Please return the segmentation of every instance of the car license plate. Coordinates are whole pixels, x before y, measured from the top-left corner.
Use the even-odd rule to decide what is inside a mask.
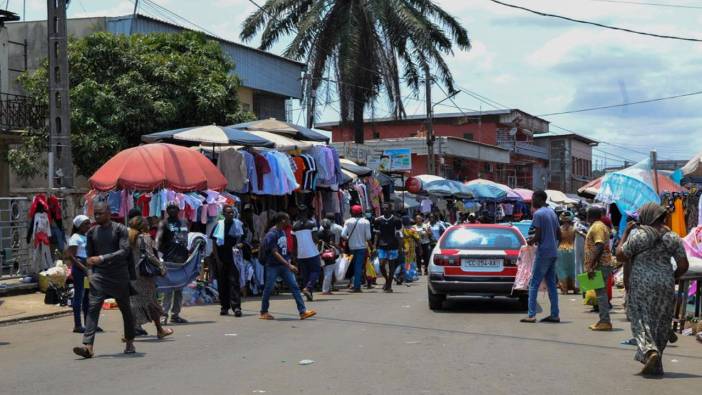
[[[461,261],[461,267],[463,271],[472,272],[501,272],[503,269],[503,259],[484,259],[466,258],[462,258]]]

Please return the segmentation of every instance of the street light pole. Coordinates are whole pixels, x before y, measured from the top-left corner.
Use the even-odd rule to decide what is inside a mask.
[[[433,132],[431,94],[431,90],[432,78],[430,72],[429,65],[425,63],[425,90],[426,96],[425,103],[426,101],[427,131],[426,135],[427,143],[427,173],[431,175],[436,175],[434,152],[434,139]]]

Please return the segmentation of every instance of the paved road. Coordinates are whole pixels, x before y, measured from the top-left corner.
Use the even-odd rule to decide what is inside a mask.
[[[630,334],[620,310],[614,317],[618,330],[612,333],[591,333],[585,328],[594,318],[575,296],[561,296],[564,324],[519,324],[522,314],[516,301],[481,299],[449,302],[450,311],[437,313],[428,311],[424,281],[409,287],[397,287],[395,294],[383,294],[375,290],[361,294],[338,293],[310,303],[319,313],[316,319],[297,321],[293,302],[286,297],[273,301],[271,311],[279,320],[268,322],[257,320],[258,299],[244,303],[245,318],[219,317],[217,305],[186,308],[183,315],[192,321],[189,325],[175,327],[176,335],[165,342],[146,337],[137,342],[138,354],[130,356],[121,355],[121,322],[118,311],[106,311],[100,324],[108,331],[97,338],[95,360],[78,360],[69,350],[80,342],[80,336],[71,334],[71,317],[0,328],[0,394],[124,394],[194,394],[199,392],[237,394],[510,394],[588,394],[599,393],[674,394],[698,394],[702,375],[702,346],[689,337],[683,338],[663,356],[668,376],[655,381],[635,375],[641,366],[632,360],[633,348],[618,344]],[[312,359],[316,363],[301,367],[299,360]]]

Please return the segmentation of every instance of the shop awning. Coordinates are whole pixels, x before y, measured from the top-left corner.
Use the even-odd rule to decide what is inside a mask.
[[[273,142],[275,149],[283,151],[301,149],[306,149],[312,147],[314,144],[308,141],[303,141],[292,138],[285,135],[277,134],[271,132],[259,131],[252,131],[247,132],[254,135],[267,140]]]
[[[340,158],[340,163],[343,170],[346,170],[357,175],[361,177],[369,176],[373,174],[373,169],[363,166],[361,166],[350,160],[344,158]]]
[[[702,176],[702,151],[696,155],[681,169],[684,176],[693,176],[698,177]]]
[[[563,205],[577,204],[578,200],[571,199],[564,193],[560,191],[556,190],[545,190],[548,197],[548,201],[552,202],[556,204]]]

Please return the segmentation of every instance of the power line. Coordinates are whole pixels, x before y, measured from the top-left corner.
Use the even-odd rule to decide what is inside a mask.
[[[507,3],[497,0],[488,0],[494,3],[508,7],[521,10],[538,15],[547,17],[556,18],[572,22],[591,25],[603,28],[625,32],[640,35],[658,38],[670,39],[694,42],[702,42],[702,39],[667,35],[644,32],[631,29],[618,27],[584,20],[576,19],[559,15],[547,13],[512,4]]]
[[[536,115],[541,117],[562,115],[567,114],[586,112],[607,109],[615,108],[648,103],[656,102],[675,99],[686,97],[694,96],[702,94],[702,90],[694,92],[670,96],[638,101],[632,102],[627,102],[618,104],[586,108],[576,110],[572,110],[561,112],[542,114]]]
[[[698,6],[677,4],[665,4],[661,3],[641,2],[630,1],[620,0],[590,0],[590,1],[610,3],[621,4],[635,5],[648,6],[665,7],[672,8],[697,9],[702,9],[702,6]]]

